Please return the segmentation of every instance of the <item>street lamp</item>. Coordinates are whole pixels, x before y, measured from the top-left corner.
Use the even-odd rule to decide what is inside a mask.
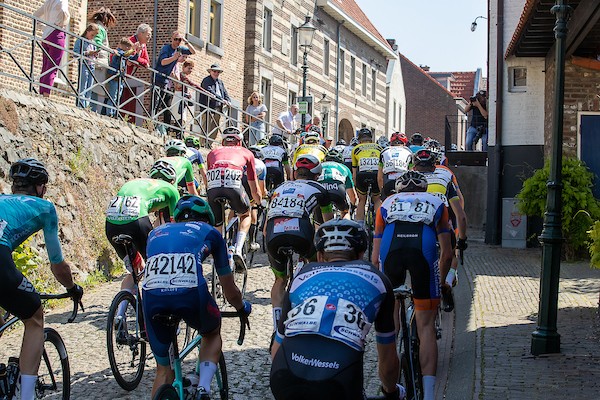
[[[481,18],[487,20],[487,18],[483,16],[477,16],[473,22],[472,21],[471,27],[471,31],[474,32],[476,30],[477,26],[477,20]]]
[[[301,25],[298,29],[298,39],[300,48],[303,50],[303,63],[302,67],[303,71],[303,78],[302,95],[305,105],[307,101],[306,96],[307,73],[308,69],[307,59],[308,53],[312,47],[312,43],[316,29],[314,25],[312,24],[310,16],[306,16],[305,23]],[[305,131],[306,121],[306,112],[301,115],[301,122],[302,130]]]

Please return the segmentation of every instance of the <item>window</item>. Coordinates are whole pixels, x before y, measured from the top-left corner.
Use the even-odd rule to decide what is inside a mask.
[[[508,72],[509,70],[509,91],[514,92],[525,92],[527,87],[527,67],[509,67]]]
[[[328,39],[324,39],[323,52],[323,71],[324,75],[329,76],[330,62],[330,42]]]
[[[402,131],[402,105],[400,105],[398,109],[398,131]]]
[[[355,91],[356,71],[356,61],[355,57],[351,57],[350,62],[350,86],[351,90]]]
[[[288,106],[290,106],[295,103],[297,102],[297,93],[293,91],[290,90],[288,93]]]
[[[366,97],[367,95],[367,66],[368,65],[364,64],[362,66],[362,95]]]
[[[342,50],[340,50],[339,66],[338,67],[339,83],[342,85],[346,84],[345,83],[345,52]]]
[[[188,11],[188,32],[195,37],[200,38],[201,36],[202,6],[201,0],[189,0]]]
[[[377,72],[376,70],[372,70],[372,84],[371,97],[374,102],[376,99],[376,94],[377,76]]]
[[[263,97],[263,102],[269,111],[271,110],[272,85],[271,80],[268,79],[263,77],[261,80],[261,93]],[[266,123],[267,122],[271,122],[271,117],[270,119],[271,113],[267,111],[265,118]]]
[[[392,125],[395,130],[396,126],[396,121],[397,117],[396,112],[396,106],[397,104],[395,100],[394,99],[393,106],[393,118]]]
[[[213,45],[221,48],[221,43],[222,39],[221,35],[222,33],[222,20],[223,0],[211,0],[210,6],[209,27],[209,35],[208,42]]]
[[[267,8],[264,8],[263,17],[263,28],[262,45],[264,50],[271,52],[272,46],[272,25],[273,11]]]
[[[292,25],[291,30],[291,40],[290,63],[295,66],[298,64],[298,46],[299,48],[298,39],[298,28]]]

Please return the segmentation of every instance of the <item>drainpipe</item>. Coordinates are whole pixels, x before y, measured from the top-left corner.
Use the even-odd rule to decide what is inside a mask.
[[[335,141],[339,140],[339,97],[340,75],[340,56],[341,48],[340,50],[341,30],[341,26],[345,21],[338,22],[336,34],[337,34],[337,53],[336,58],[337,64],[336,71],[335,94],[335,101],[336,105],[335,114],[335,137],[336,135]]]

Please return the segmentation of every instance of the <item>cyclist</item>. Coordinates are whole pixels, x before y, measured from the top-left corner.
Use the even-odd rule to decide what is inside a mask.
[[[151,212],[160,212],[156,223],[170,222],[179,198],[179,193],[175,186],[176,172],[172,165],[168,162],[158,160],[149,171],[150,178],[141,178],[130,180],[124,184],[110,201],[106,211],[105,233],[107,238],[120,258],[125,261],[129,260],[125,265],[131,265],[136,273],[141,273],[144,268],[144,263],[147,258],[146,251],[147,238],[153,226],[149,216]],[[123,246],[113,243],[112,238],[120,234],[130,235],[137,252],[132,261]],[[121,283],[121,289],[134,291],[134,284],[132,275],[127,275]],[[127,303],[123,302],[119,308],[117,314],[124,322]],[[121,337],[126,332],[120,332]],[[132,270],[127,271],[132,274]]]
[[[276,400],[303,399],[364,399],[363,380],[363,354],[367,335],[373,323],[375,326],[380,380],[387,399],[400,399],[405,397],[405,389],[396,384],[399,372],[399,362],[395,347],[394,298],[392,287],[387,277],[367,262],[362,261],[367,245],[367,236],[363,228],[356,222],[347,220],[332,220],[319,227],[314,240],[318,262],[305,265],[301,268],[285,296],[283,312],[286,317],[279,323],[275,342],[270,353],[273,359],[270,378],[270,386]]]
[[[187,148],[182,140],[169,140],[165,145],[165,149],[167,156],[156,161],[164,161],[170,163],[176,171],[176,185],[183,187],[191,194],[198,195],[195,182],[192,164],[186,157]]]
[[[423,148],[423,144],[424,140],[423,136],[418,132],[416,132],[411,136],[409,148],[413,153]]]
[[[264,162],[267,169],[267,190],[270,191],[281,184],[287,175],[288,181],[292,176],[288,154],[285,148],[283,138],[278,135],[272,135],[269,139],[269,144],[261,149],[261,151],[264,157]]]
[[[255,166],[260,192],[263,196],[266,192],[265,183],[266,179],[267,169],[264,162],[262,161],[263,157],[262,151],[260,147],[256,145],[247,148],[253,153],[254,157]],[[261,204],[255,204],[253,199],[251,199],[251,224],[249,230],[250,243],[249,248],[250,251],[256,251],[261,247],[256,241],[256,233],[258,218],[258,209]],[[251,191],[248,183],[246,174],[244,174],[242,183],[249,198],[252,197]]]
[[[381,135],[377,140],[376,142],[384,151],[390,144],[390,143],[389,139],[385,136]]]
[[[325,162],[322,165],[323,170],[317,181],[328,191],[332,201],[341,213],[343,218],[350,218],[349,210],[351,205],[355,207],[356,201],[356,197],[354,184],[350,170],[343,164],[343,157],[341,152],[335,148],[331,148],[325,158]]]
[[[229,202],[231,209],[237,213],[240,219],[239,229],[233,254],[234,262],[238,264],[243,262],[242,249],[251,224],[250,207],[250,199],[242,185],[242,178],[245,172],[254,203],[260,205],[261,193],[258,185],[253,153],[242,146],[242,135],[239,129],[235,127],[227,127],[222,134],[222,142],[223,146],[212,150],[207,156],[208,170],[207,174],[208,182],[208,200],[215,217],[215,225],[222,233],[223,227],[223,204],[217,200],[225,197]]]
[[[435,318],[440,300],[442,281],[445,292],[451,293],[451,288],[444,282],[451,263],[450,227],[447,208],[440,197],[427,193],[427,178],[417,171],[408,171],[396,180],[396,193],[388,197],[377,212],[372,261],[376,266],[380,266],[395,287],[404,283],[407,269],[410,273],[414,300],[418,334],[420,340],[419,355],[423,378],[424,399],[433,400],[437,362],[437,347],[435,327]],[[438,261],[436,242],[439,242],[440,252]]]
[[[371,186],[371,198],[373,202],[374,210],[378,209],[381,203],[380,196],[380,189],[377,182],[377,173],[382,149],[378,144],[372,143],[373,135],[372,131],[367,128],[361,128],[357,135],[359,143],[352,151],[352,164],[353,176],[358,194],[358,204],[356,214],[356,221],[364,227],[366,199],[369,185]]]
[[[227,299],[239,313],[248,316],[251,311],[251,304],[244,300],[231,275],[225,242],[219,232],[210,225],[214,224],[214,216],[207,202],[199,197],[186,195],[177,202],[174,217],[176,222],[163,225],[152,231],[148,238],[148,265],[145,271],[142,300],[146,318],[146,325],[149,342],[157,362],[157,369],[152,391],[152,396],[162,384],[174,382],[174,373],[169,364],[169,350],[173,327],[166,326],[152,317],[157,314],[173,314],[185,320],[187,324],[202,335],[202,344],[199,354],[200,366],[199,399],[206,399],[210,394],[210,384],[214,376],[221,353],[222,342],[220,333],[221,319],[219,310],[209,292],[202,270],[202,261],[212,255],[221,286]],[[164,268],[164,261],[167,260],[173,268]]]
[[[21,319],[25,327],[19,359],[20,381],[20,399],[31,400],[36,398],[36,384],[38,371],[42,354],[44,338],[44,317],[40,297],[31,283],[17,268],[12,257],[13,250],[40,229],[44,231],[44,239],[53,275],[60,284],[64,286],[75,301],[79,302],[83,294],[83,289],[73,282],[70,265],[64,260],[58,235],[58,219],[55,207],[50,201],[43,199],[46,192],[49,175],[43,164],[34,158],[26,158],[13,163],[10,168],[9,175],[12,181],[11,194],[0,194],[0,279],[0,307]]]
[[[197,164],[205,190],[207,185],[206,168],[203,156],[199,150],[200,148],[200,142],[199,138],[192,136],[188,136],[185,140],[185,144],[187,148],[185,155],[192,164]]]
[[[273,310],[273,322],[276,329],[281,313],[281,306],[288,276],[286,254],[279,254],[279,247],[292,246],[299,255],[306,259],[314,256],[315,252],[312,240],[314,229],[309,217],[317,205],[322,207],[323,216],[325,220],[331,219],[332,215],[326,208],[330,205],[329,193],[316,180],[322,171],[322,166],[319,160],[313,155],[307,154],[299,156],[295,166],[295,181],[287,181],[275,189],[270,202],[264,231],[269,261],[275,276],[275,281],[271,290],[271,298]]]
[[[346,146],[342,154],[344,159],[344,163],[352,172],[352,152],[354,148],[358,143],[358,139],[355,137],[353,137],[350,142],[348,146]]]
[[[309,154],[314,156],[320,161],[318,162],[323,162],[327,153],[327,149],[323,146],[319,144],[320,140],[318,133],[313,131],[306,132],[304,139],[304,143],[297,147],[294,152],[292,162],[295,165],[299,157],[300,156]]]
[[[382,152],[378,172],[378,183],[382,190],[382,200],[392,194],[395,187],[395,180],[401,175],[408,170],[412,161],[412,152],[405,146],[408,142],[406,135],[400,132],[396,132],[391,135],[390,142],[390,146]]]

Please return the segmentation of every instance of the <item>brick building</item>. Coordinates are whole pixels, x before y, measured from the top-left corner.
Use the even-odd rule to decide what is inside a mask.
[[[464,120],[464,114],[457,104],[454,94],[447,89],[431,76],[423,68],[416,65],[400,53],[400,60],[404,82],[404,87],[406,99],[406,132],[409,137],[415,132],[419,132],[425,137],[429,136],[445,144],[446,119],[451,122]],[[457,124],[451,130],[451,143],[457,143]]]

